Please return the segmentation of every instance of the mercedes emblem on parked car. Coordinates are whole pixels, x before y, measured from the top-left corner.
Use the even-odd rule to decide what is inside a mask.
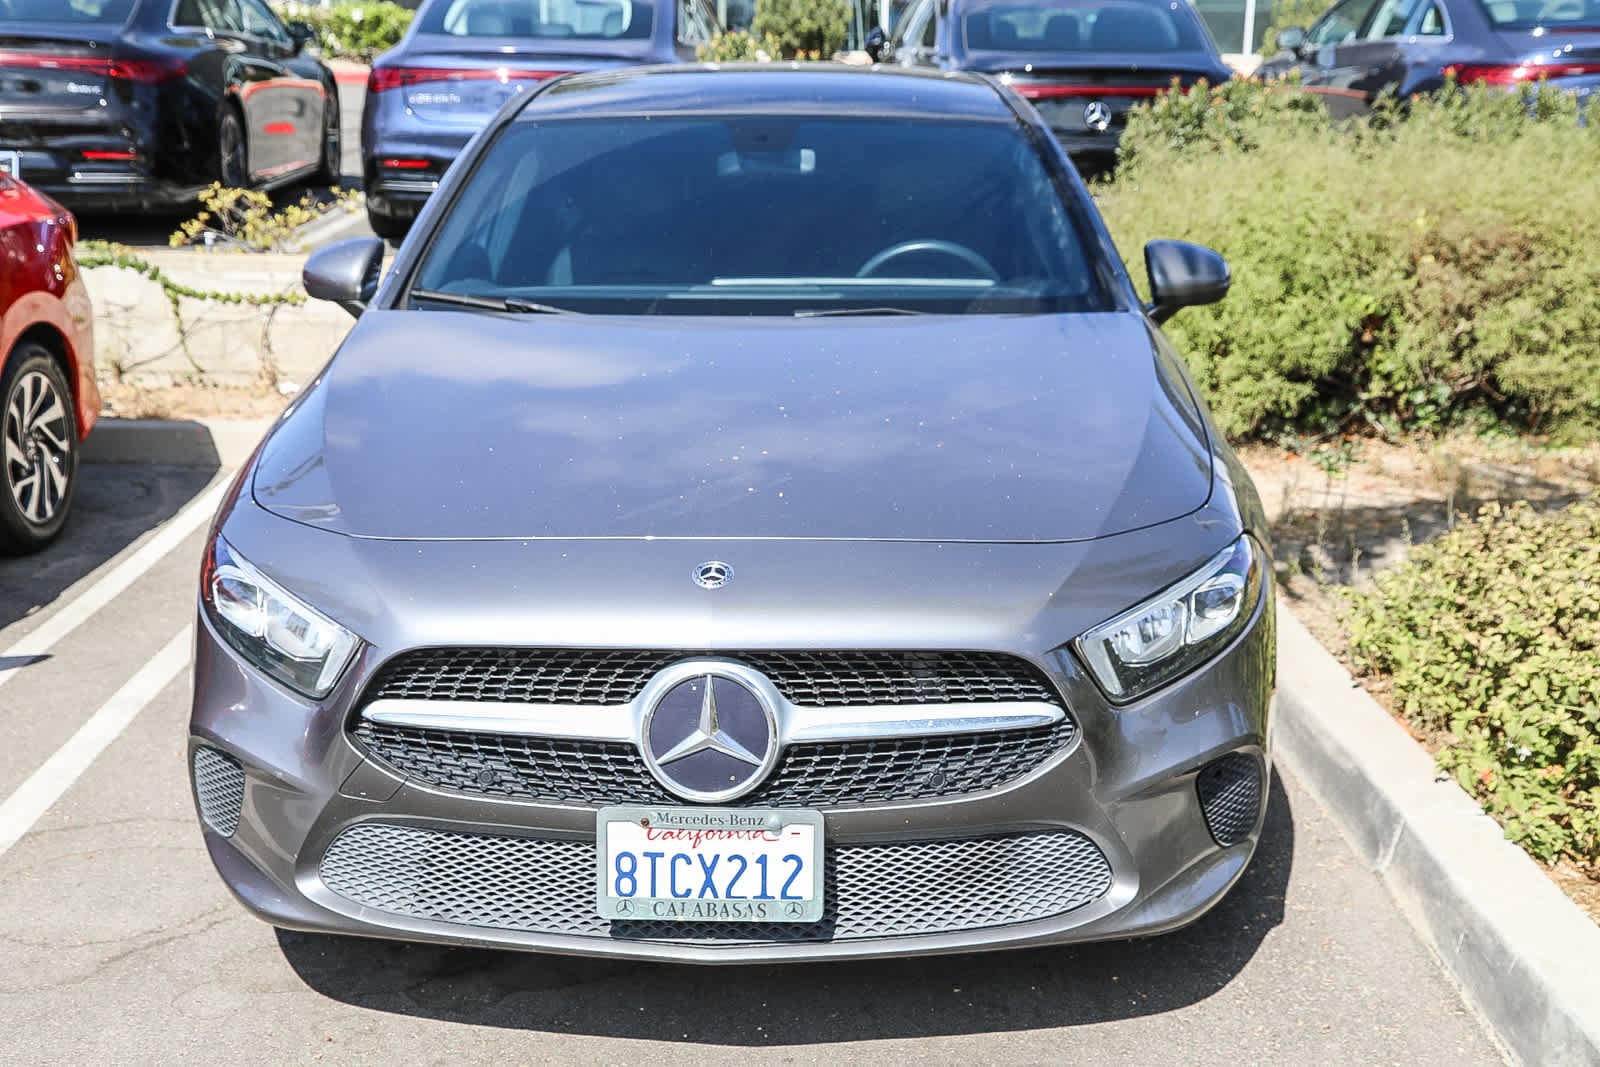
[[[733,578],[733,568],[728,564],[721,561],[708,561],[699,565],[694,571],[693,579],[696,584],[707,589],[717,589],[727,584]]]
[[[1102,101],[1096,100],[1087,104],[1084,109],[1084,119],[1086,126],[1097,132],[1104,132],[1110,127],[1112,115],[1109,106]]]

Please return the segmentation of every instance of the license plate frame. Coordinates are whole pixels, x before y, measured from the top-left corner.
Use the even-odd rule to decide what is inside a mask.
[[[668,921],[734,923],[774,922],[803,924],[821,921],[824,909],[824,824],[821,812],[807,809],[682,807],[670,805],[618,805],[601,808],[596,815],[596,907],[600,917],[614,921]],[[614,890],[627,884],[627,872],[619,865],[622,852],[632,852],[633,895],[622,895]],[[744,835],[740,837],[693,837],[694,831]],[[692,863],[679,884],[682,854]],[[662,855],[647,861],[646,842]],[[731,899],[725,893],[734,889],[747,890]],[[768,864],[759,866],[756,854],[768,856]],[[689,896],[678,896],[673,890],[688,888]],[[651,831],[665,836],[650,842]],[[742,868],[730,856],[743,856]],[[709,872],[703,859],[712,857]]]
[[[6,174],[15,179],[21,179],[20,155],[19,151],[0,149],[0,173]]]

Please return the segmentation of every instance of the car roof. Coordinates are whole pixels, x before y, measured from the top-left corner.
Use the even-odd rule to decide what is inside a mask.
[[[1016,115],[992,82],[966,73],[849,66],[844,64],[779,62],[743,64],[693,64],[635,67],[563,77],[532,97],[520,114],[526,120],[570,114],[579,116],[731,113],[863,115],[1003,121],[1016,122]]]

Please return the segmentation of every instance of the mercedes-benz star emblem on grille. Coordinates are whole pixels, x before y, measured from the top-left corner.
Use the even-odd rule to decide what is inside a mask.
[[[1112,116],[1110,108],[1102,101],[1096,100],[1087,104],[1084,109],[1084,123],[1091,129],[1097,132],[1103,132],[1107,130],[1111,123]]]
[[[696,584],[707,589],[717,589],[727,584],[733,578],[733,568],[728,564],[721,561],[708,561],[701,564],[695,569],[693,577]]]
[[[778,753],[777,723],[772,701],[746,680],[736,676],[737,667],[692,662],[676,665],[655,680],[660,693],[648,707],[641,729],[641,750],[649,770],[671,793],[689,800],[713,802],[735,799],[761,785],[774,766]]]

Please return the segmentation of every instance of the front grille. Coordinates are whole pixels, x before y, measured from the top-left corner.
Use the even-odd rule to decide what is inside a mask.
[[[1196,779],[1197,793],[1208,829],[1219,845],[1228,846],[1243,840],[1255,826],[1260,810],[1262,777],[1257,759],[1243,753],[1232,753],[1216,760],[1201,770]]]
[[[365,822],[342,830],[321,860],[319,874],[327,888],[355,904],[389,914],[479,928],[547,934],[674,942],[809,942],[923,935],[994,927],[1058,916],[1103,897],[1113,877],[1106,858],[1088,837],[1066,830],[904,843],[832,845],[826,850],[824,919],[816,924],[710,924],[686,922],[610,922],[595,913],[596,860],[594,842],[465,833]]]
[[[442,648],[405,652],[385,664],[368,688],[361,704],[386,699],[597,705],[623,704],[637,697],[651,677],[670,664],[697,654],[679,651],[549,649]],[[764,673],[792,704],[817,707],[876,704],[918,704],[1039,701],[1061,703],[1047,679],[1027,661],[1000,653],[863,651],[704,653],[730,656]]]
[[[192,759],[192,771],[199,810],[203,821],[213,830],[226,838],[236,833],[241,813],[244,794],[245,775],[239,762],[231,756],[209,747],[201,746],[195,749]]]
[[[990,789],[1019,778],[1071,744],[1077,727],[1068,717],[1049,727],[936,737],[797,744],[786,751],[768,782],[740,803],[779,807],[825,807],[954,796]],[[403,774],[444,789],[531,801],[592,805],[674,801],[649,772],[635,746],[626,743],[546,739],[392,726],[359,720],[353,734],[369,752]]]

